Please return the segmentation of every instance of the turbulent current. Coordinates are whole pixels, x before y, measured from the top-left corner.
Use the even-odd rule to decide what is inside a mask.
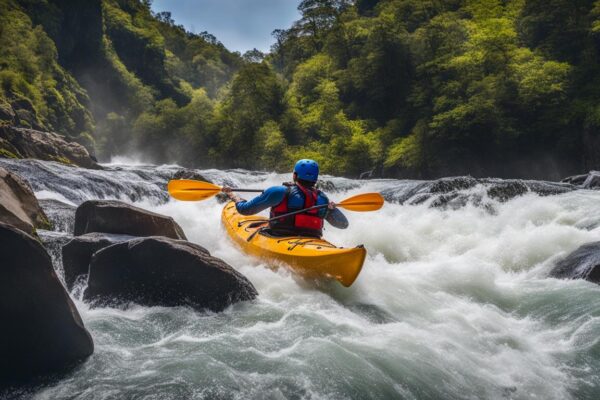
[[[91,309],[81,298],[81,286],[71,294],[95,343],[95,354],[60,381],[22,394],[37,399],[286,399],[393,399],[600,399],[600,288],[583,280],[558,280],[547,276],[557,261],[584,243],[600,240],[600,191],[578,190],[543,197],[530,190],[505,202],[488,196],[483,183],[465,190],[480,201],[468,201],[461,207],[432,207],[432,199],[414,205],[387,203],[378,213],[346,213],[351,225],[347,230],[326,229],[326,238],[338,245],[353,246],[363,243],[369,252],[362,273],[352,287],[344,288],[337,283],[305,281],[282,269],[274,270],[235,249],[220,224],[221,205],[214,199],[196,203],[169,201],[164,185],[181,167],[111,164],[103,171],[85,170],[48,162],[0,160],[0,164],[27,179],[40,199],[42,203],[60,232],[40,232],[50,246],[67,240],[72,223],[73,207],[88,199],[116,198],[174,218],[183,228],[189,240],[201,245],[248,277],[260,294],[255,301],[236,304],[221,313],[204,313],[185,308],[140,307]],[[288,180],[290,176],[237,170],[197,170],[215,183],[262,188]],[[357,181],[326,176],[336,190],[329,193],[334,201],[365,191],[406,190],[416,182],[389,180]],[[60,274],[59,251],[52,251]]]

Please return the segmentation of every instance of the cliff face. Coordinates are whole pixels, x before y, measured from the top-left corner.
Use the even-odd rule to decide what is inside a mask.
[[[97,145],[102,153],[111,153],[128,142],[132,125],[140,114],[151,109],[162,99],[171,99],[180,107],[190,102],[192,89],[204,86],[216,93],[216,88],[228,81],[241,62],[240,55],[228,52],[219,42],[211,43],[200,36],[187,33],[181,26],[176,26],[171,19],[154,15],[149,8],[149,3],[132,0],[94,0],[82,2],[63,0],[30,0],[24,1],[0,0],[0,110],[0,124],[58,132],[84,145],[93,153]],[[198,68],[194,68],[188,47],[193,45],[198,48],[194,56],[201,55],[210,61],[216,79],[197,82]],[[114,120],[122,122],[120,130],[114,125]]]
[[[59,63],[78,77],[102,58],[101,56],[103,29],[102,0],[92,0],[81,2],[77,2],[61,0],[51,0],[47,2],[34,1],[22,2],[24,8],[31,19],[34,25],[41,25],[50,38],[54,41],[58,52],[58,59]]]

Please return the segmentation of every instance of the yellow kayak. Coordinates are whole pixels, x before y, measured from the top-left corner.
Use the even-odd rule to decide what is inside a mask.
[[[366,250],[361,246],[353,248],[341,248],[321,239],[305,237],[274,237],[260,230],[267,226],[266,218],[258,216],[244,216],[238,213],[234,203],[230,202],[224,208],[222,214],[222,222],[231,238],[247,253],[266,261],[281,261],[303,276],[310,278],[326,277],[335,279],[347,287],[351,286],[358,276],[362,268],[366,255]],[[253,222],[242,222],[252,220]]]

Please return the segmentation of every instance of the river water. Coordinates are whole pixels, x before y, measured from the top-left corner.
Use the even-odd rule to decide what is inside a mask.
[[[81,300],[81,286],[72,293],[85,324],[94,338],[96,352],[83,364],[59,381],[24,395],[38,399],[285,399],[534,399],[600,399],[600,288],[591,282],[550,279],[548,274],[556,261],[584,243],[600,240],[600,191],[578,190],[545,198],[530,192],[502,203],[486,196],[482,184],[467,190],[484,197],[486,206],[471,201],[462,207],[435,208],[427,201],[417,205],[386,204],[378,213],[347,213],[351,227],[346,230],[326,229],[326,237],[334,243],[346,246],[365,245],[369,253],[363,271],[353,286],[345,289],[337,283],[305,281],[282,269],[275,271],[241,253],[230,243],[220,224],[221,205],[214,199],[196,203],[169,201],[163,186],[179,167],[120,164],[110,164],[105,171],[89,171],[48,162],[0,160],[0,165],[13,170],[29,180],[38,197],[76,205],[87,199],[116,198],[174,218],[183,228],[190,240],[203,246],[248,277],[260,294],[255,301],[237,304],[218,314],[197,312],[187,308],[140,307],[92,309]],[[208,170],[199,172],[216,182],[263,188],[287,180],[289,176],[254,172]],[[329,195],[336,201],[356,193],[408,187],[416,182],[391,180],[359,181],[327,177],[339,190]],[[54,210],[55,219],[67,221],[58,228],[68,230],[70,213]],[[68,237],[68,232],[42,232],[42,238]]]

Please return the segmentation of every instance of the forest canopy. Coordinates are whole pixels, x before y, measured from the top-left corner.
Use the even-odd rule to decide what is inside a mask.
[[[228,50],[210,33],[193,34],[176,24],[169,13],[152,13],[149,1],[125,0],[98,0],[74,3],[66,0],[0,0],[0,118],[11,119],[20,125],[56,131],[86,145],[104,159],[116,154],[139,152],[156,162],[176,162],[195,167],[234,167],[288,171],[295,158],[314,157],[328,174],[434,178],[451,174],[542,177],[548,178],[600,167],[600,62],[600,0],[301,0],[298,7],[302,17],[290,27],[273,31],[275,43],[268,55],[255,50],[242,55]]]

